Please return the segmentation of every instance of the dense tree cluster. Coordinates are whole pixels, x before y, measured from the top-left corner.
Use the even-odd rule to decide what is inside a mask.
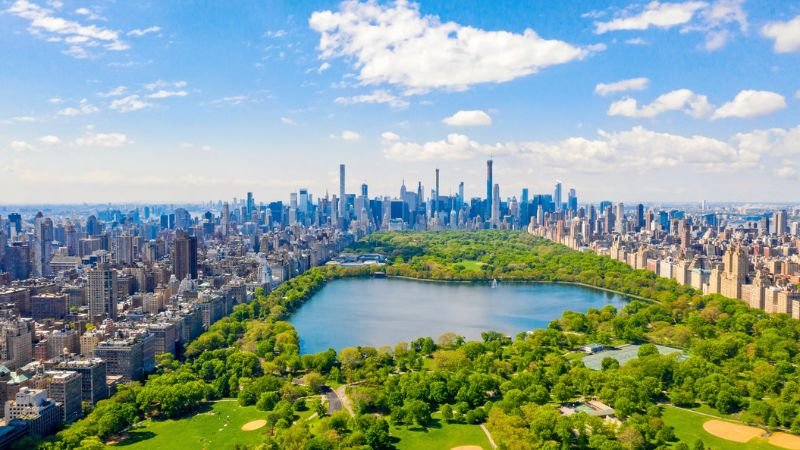
[[[627,293],[653,301],[634,300],[619,311],[611,306],[582,312],[568,312],[545,328],[511,337],[486,331],[480,341],[468,342],[451,333],[381,348],[359,347],[300,356],[297,332],[284,319],[329,280],[339,277],[368,275],[371,269],[316,268],[243,306],[186,347],[184,362],[160,358],[160,370],[143,385],[128,384],[113,398],[99,403],[89,416],[61,432],[57,441],[42,445],[52,448],[74,448],[110,437],[145,417],[172,418],[191,412],[205,400],[235,396],[242,405],[254,405],[263,411],[269,426],[262,449],[296,449],[393,448],[390,426],[427,427],[437,420],[456,423],[485,424],[503,449],[573,448],[616,449],[656,449],[675,442],[675,431],[661,419],[661,403],[687,407],[703,404],[744,421],[800,432],[800,377],[796,368],[800,358],[800,321],[748,308],[743,302],[701,293],[593,253],[581,253],[519,232],[378,233],[355,245],[355,251],[382,252],[393,262],[384,269],[389,274],[433,279],[486,280],[491,279],[578,282]],[[355,417],[344,411],[322,418],[314,428],[297,419],[294,412],[305,407],[304,398],[323,391],[325,385],[345,386]],[[591,370],[569,352],[590,341],[613,345],[625,342],[643,343],[636,358],[623,365],[607,357],[600,370]],[[596,398],[612,406],[623,423],[618,427],[586,414],[562,415],[560,405],[582,398]],[[660,355],[653,343],[681,347],[686,355]],[[315,400],[312,407],[322,416],[326,413],[323,403]]]

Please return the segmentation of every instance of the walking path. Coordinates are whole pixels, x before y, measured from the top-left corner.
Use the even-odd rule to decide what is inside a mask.
[[[485,424],[481,424],[480,426],[489,441],[490,445],[496,450],[497,446],[491,435],[489,431],[485,426]]]

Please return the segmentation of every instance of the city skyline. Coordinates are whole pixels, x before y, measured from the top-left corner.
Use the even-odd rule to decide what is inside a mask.
[[[467,198],[485,196],[484,160],[492,159],[502,198],[518,196],[523,188],[548,193],[557,179],[581,193],[581,201],[667,202],[696,201],[787,202],[797,195],[800,131],[797,120],[800,37],[800,7],[776,1],[755,3],[735,0],[636,3],[620,2],[512,2],[492,9],[473,1],[455,6],[446,2],[316,2],[312,5],[276,2],[232,8],[228,5],[88,2],[79,5],[50,1],[0,1],[0,47],[8,56],[3,63],[0,114],[0,186],[7,204],[139,202],[192,202],[234,197],[251,190],[257,198],[285,200],[302,187],[317,195],[338,192],[338,164],[347,164],[347,193],[354,193],[366,182],[374,195],[396,195],[399,184],[434,186],[434,169],[441,169],[441,195],[454,194],[463,180]]]

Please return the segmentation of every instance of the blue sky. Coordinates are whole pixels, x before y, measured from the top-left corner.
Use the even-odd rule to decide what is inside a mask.
[[[188,201],[230,198],[252,190],[258,200],[287,198],[290,191],[306,186],[317,196],[337,187],[338,163],[347,163],[349,192],[367,181],[373,194],[396,194],[403,178],[410,185],[432,186],[434,168],[441,168],[443,193],[453,191],[464,180],[468,196],[483,195],[485,160],[492,155],[502,197],[518,196],[522,187],[546,193],[557,179],[578,190],[581,200],[664,201],[790,201],[799,195],[800,4],[782,1],[726,0],[653,2],[517,1],[328,2],[180,1],[160,2],[1,0],[0,23],[0,187],[6,202]]]

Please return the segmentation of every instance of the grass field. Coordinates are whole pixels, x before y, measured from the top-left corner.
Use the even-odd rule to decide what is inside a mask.
[[[457,264],[463,265],[465,269],[464,270],[476,271],[480,271],[485,264],[485,263],[477,261],[464,261],[457,263]]]
[[[707,432],[703,428],[703,424],[712,418],[670,406],[665,406],[663,412],[663,418],[666,424],[675,428],[675,433],[678,438],[691,447],[697,439],[701,439],[707,447],[716,450],[739,450],[743,448],[758,450],[781,450],[780,448],[769,444],[765,439],[757,438],[753,439],[745,444],[735,442],[719,438]]]
[[[409,428],[392,426],[390,432],[392,436],[400,439],[396,444],[397,450],[415,450],[419,449],[434,450],[449,450],[454,447],[466,445],[477,445],[486,450],[492,449],[484,433],[478,425],[446,424],[434,415],[434,425],[425,430],[414,427]]]
[[[157,421],[146,420],[139,428],[131,430],[129,438],[113,447],[133,450],[163,448],[172,450],[219,449],[232,449],[235,445],[254,444],[261,442],[264,429],[246,432],[241,430],[242,425],[253,420],[263,419],[265,415],[263,411],[259,411],[253,406],[241,407],[236,400],[212,403],[204,410],[190,417],[177,420]]]

